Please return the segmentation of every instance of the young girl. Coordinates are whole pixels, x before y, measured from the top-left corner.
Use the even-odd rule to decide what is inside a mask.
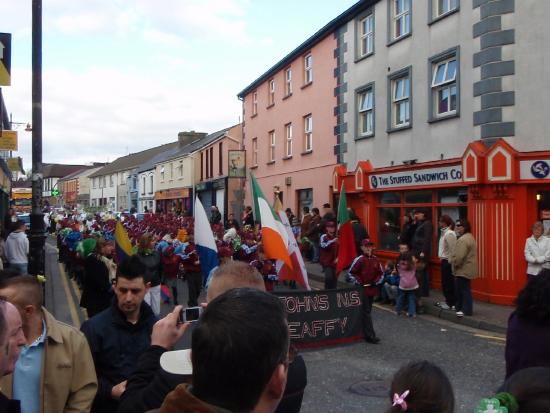
[[[427,361],[411,362],[403,367],[394,375],[391,385],[390,394],[389,394],[392,405],[385,413],[400,413],[404,412],[427,413],[454,413],[454,394],[450,381],[442,370],[437,366]]]
[[[407,315],[410,317],[416,317],[416,299],[415,292],[419,287],[416,276],[416,269],[414,264],[412,255],[409,253],[405,253],[400,256],[399,267],[399,274],[400,278],[399,283],[399,291],[397,300],[396,311],[397,315],[400,315],[406,302],[408,303]]]

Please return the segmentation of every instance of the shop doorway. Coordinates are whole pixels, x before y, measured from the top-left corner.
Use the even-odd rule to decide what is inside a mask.
[[[544,233],[547,234],[550,228],[550,191],[537,191],[536,195],[537,205],[537,219],[542,221],[545,229]]]
[[[303,218],[303,208],[307,206],[311,210],[313,202],[313,193],[312,189],[302,189],[297,191],[298,193],[298,210],[296,215],[300,217],[301,221]]]

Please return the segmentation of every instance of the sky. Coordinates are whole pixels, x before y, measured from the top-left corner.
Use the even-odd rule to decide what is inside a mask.
[[[237,94],[328,22],[353,5],[356,0],[43,0],[43,162],[79,164],[112,161],[118,157],[177,140],[178,131],[192,130],[210,133],[239,123],[242,109]],[[32,121],[31,74],[31,0],[2,0],[2,12],[0,16],[0,32],[12,33],[11,86],[2,87],[5,103],[15,122],[26,123]],[[18,128],[19,150],[13,155],[23,157],[24,168],[31,167],[31,135],[21,124]]]

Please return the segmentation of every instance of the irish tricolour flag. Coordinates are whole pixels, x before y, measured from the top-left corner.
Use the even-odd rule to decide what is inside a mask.
[[[253,174],[250,174],[251,182],[252,196],[256,211],[255,219],[261,223],[262,233],[262,241],[264,252],[269,259],[279,260],[292,269],[293,267],[288,251],[288,237],[283,225],[278,218],[267,201]]]

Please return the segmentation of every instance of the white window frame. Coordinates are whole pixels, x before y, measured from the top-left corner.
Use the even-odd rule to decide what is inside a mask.
[[[154,187],[154,175],[152,174],[149,176],[150,180],[149,178],[150,184],[150,189],[149,194],[151,194],[155,191],[153,191]]]
[[[275,104],[275,81],[276,80],[272,79],[268,82],[269,88],[268,101],[270,106]]]
[[[312,151],[313,149],[313,123],[312,116],[311,114],[304,116],[304,152],[307,153]]]
[[[161,182],[164,182],[165,180],[165,170],[164,166],[165,165],[161,166],[160,171],[160,178]]]
[[[258,139],[257,137],[252,139],[252,166],[254,166],[254,167],[258,166]]]
[[[312,55],[311,53],[307,53],[304,57],[304,84],[308,84],[312,82],[313,82],[313,76],[312,59]]]
[[[410,70],[401,76],[397,76],[391,80],[391,127],[394,129],[398,129],[411,126],[411,73]],[[403,105],[407,105],[405,111],[408,117],[405,121],[400,122],[398,118],[398,113],[401,113],[400,109]],[[399,88],[400,82],[403,82],[403,94],[399,93]],[[405,86],[409,90],[405,91]]]
[[[458,9],[459,5],[459,0],[434,0],[434,17],[437,18],[443,16],[452,12]]]
[[[252,116],[257,115],[258,111],[258,94],[256,90],[252,95]]]
[[[452,116],[458,113],[459,100],[458,79],[459,63],[458,52],[454,52],[456,53],[446,57],[445,59],[432,61],[431,69],[432,71],[431,90],[432,108],[432,117],[436,119],[444,117]],[[441,94],[447,92],[447,110],[440,112],[440,98]],[[455,107],[451,109],[451,96],[454,88],[454,97]],[[454,72],[449,73],[450,66],[450,62],[454,62]],[[437,76],[441,69],[441,76]]]
[[[290,67],[285,70],[285,96],[289,96],[292,95],[292,70]]]
[[[289,123],[285,125],[285,133],[286,137],[285,146],[285,153],[287,158],[288,158],[292,157],[293,153],[293,130],[292,123]]]
[[[392,28],[393,39],[396,40],[401,38],[411,33],[411,26],[412,22],[411,13],[411,0],[392,0],[392,15],[393,19]],[[404,27],[403,23],[408,24],[406,31],[397,32],[398,24],[401,20],[402,24],[398,26],[402,28]],[[398,7],[399,3],[403,5],[403,10],[398,13]]]
[[[357,129],[359,137],[365,137],[374,135],[374,111],[375,107],[374,96],[374,89],[372,85],[370,85],[358,91],[357,96],[357,123],[358,121]],[[368,119],[370,116],[370,130],[364,132],[364,127],[365,123],[369,124]],[[370,94],[370,107],[367,99]]]
[[[269,140],[268,153],[268,161],[270,162],[274,162],[275,160],[276,139],[275,133],[274,129],[268,133]]]
[[[146,193],[146,178],[144,175],[142,178],[142,186],[141,195],[145,195]]]
[[[358,38],[359,46],[359,57],[364,57],[369,55],[373,53],[374,49],[374,14],[370,13],[359,21],[359,40]],[[366,31],[365,28],[367,22],[369,21],[370,31]]]
[[[178,177],[181,178],[183,177],[183,162],[184,161],[180,160],[178,166]]]

